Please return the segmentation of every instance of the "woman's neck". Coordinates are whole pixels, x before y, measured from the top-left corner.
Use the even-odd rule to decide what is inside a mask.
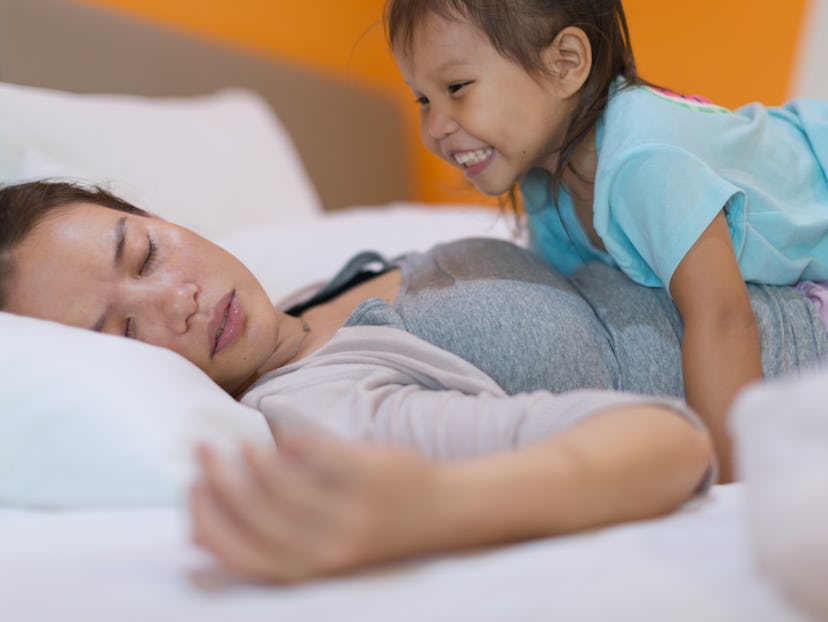
[[[300,318],[309,328],[308,336],[303,341],[292,359],[294,361],[306,357],[326,344],[345,323],[356,308],[366,300],[373,298],[380,298],[391,304],[398,295],[402,281],[400,270],[395,268],[382,273],[349,289],[330,301],[308,308]]]

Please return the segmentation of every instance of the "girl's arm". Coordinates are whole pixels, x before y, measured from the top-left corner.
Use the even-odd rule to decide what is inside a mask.
[[[711,462],[712,450],[706,433],[665,406],[627,405],[598,413],[541,442],[512,451],[454,463],[434,463],[407,449],[350,444],[320,436],[280,435],[278,455],[272,448],[246,448],[243,463],[227,461],[204,447],[199,453],[204,476],[193,488],[191,507],[196,541],[232,569],[244,575],[272,582],[291,582],[326,575],[377,562],[419,554],[547,536],[600,525],[658,516],[675,509],[694,494]]]
[[[720,466],[720,482],[732,481],[731,442],[726,424],[726,415],[736,393],[750,382],[763,378],[758,330],[747,290],[738,266],[725,216],[720,212],[680,263],[670,281],[670,292],[682,316],[684,327],[682,350],[683,375],[687,402],[701,415],[711,432]]]

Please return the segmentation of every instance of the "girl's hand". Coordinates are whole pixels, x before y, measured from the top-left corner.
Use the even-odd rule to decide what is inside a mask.
[[[409,450],[347,444],[336,440],[314,436],[281,435],[278,452],[271,447],[244,447],[243,461],[225,459],[203,446],[197,451],[204,477],[193,486],[190,506],[197,543],[242,575],[271,582],[294,582],[430,549],[428,537],[439,508],[439,468]]]

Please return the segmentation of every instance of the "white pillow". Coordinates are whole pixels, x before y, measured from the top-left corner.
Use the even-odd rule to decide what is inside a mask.
[[[514,231],[510,218],[489,207],[443,205],[438,207],[412,203],[392,203],[380,209],[373,207],[357,207],[325,214],[311,221],[267,227],[248,227],[220,237],[217,242],[244,262],[258,278],[273,301],[278,301],[306,285],[330,278],[352,255],[364,250],[374,250],[390,258],[404,252],[426,250],[437,243],[465,237],[480,236],[510,239]]]
[[[109,336],[0,312],[0,489],[0,505],[31,507],[65,507],[176,503],[192,472],[191,448],[198,437],[229,446],[240,438],[268,440],[272,438],[260,414],[235,402],[194,366],[173,353],[119,337]],[[509,228],[495,210],[468,207],[437,209],[401,204],[388,209],[352,209],[321,216],[310,222],[241,231],[226,241],[255,272],[275,300],[312,281],[329,277],[355,252],[369,247],[392,256],[407,250],[425,249],[437,242],[470,235],[509,236]]]
[[[179,503],[194,472],[192,451],[196,442],[202,440],[227,449],[239,441],[272,442],[272,437],[261,413],[236,402],[196,367],[172,352],[127,339],[0,312],[0,337],[3,343],[0,376],[0,506],[31,507],[106,507],[128,505],[163,505]]]
[[[0,83],[0,184],[46,177],[72,178],[98,183],[140,206],[212,239],[240,226],[265,225],[308,218],[321,212],[319,200],[289,136],[267,105],[256,93],[235,89],[193,98],[153,98],[119,95],[85,95]]]
[[[827,368],[804,374],[800,377],[754,385],[742,393],[734,405],[729,421],[735,444],[738,472],[746,482],[748,516],[753,545],[761,569],[793,602],[820,620],[828,619],[828,593],[825,588],[828,571],[828,406],[826,399],[828,372]]]

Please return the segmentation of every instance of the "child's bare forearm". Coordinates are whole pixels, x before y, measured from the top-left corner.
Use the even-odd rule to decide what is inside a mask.
[[[727,222],[722,211],[712,222],[687,253],[674,272],[670,285],[670,291],[681,314],[684,325],[682,356],[685,392],[688,403],[700,414],[711,431],[720,465],[720,482],[732,480],[729,434],[726,425],[726,415],[736,393],[747,384],[762,377],[761,356],[758,332],[749,296],[733,247]]]
[[[688,402],[700,415],[710,429],[720,466],[720,482],[725,483],[733,480],[731,443],[726,417],[735,396],[745,385],[762,378],[761,356],[758,332],[753,314],[749,309],[740,316],[731,316],[721,321],[695,322],[691,320],[685,326],[683,349],[683,368],[686,397]]]

